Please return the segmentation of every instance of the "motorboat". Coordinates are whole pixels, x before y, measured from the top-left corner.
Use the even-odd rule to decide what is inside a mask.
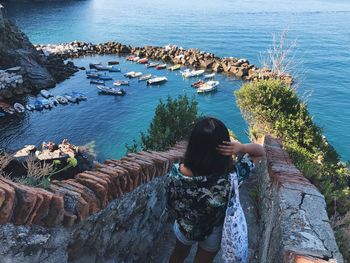
[[[160,65],[156,66],[157,71],[158,70],[165,69],[167,66],[167,64],[158,64]]]
[[[0,109],[1,109],[5,112],[12,115],[13,114],[15,113],[15,110],[11,105],[4,101],[0,101]]]
[[[40,91],[41,95],[45,98],[47,99],[48,98],[53,96],[51,93],[44,89]]]
[[[104,80],[105,81],[112,80],[112,77],[108,75],[104,74],[104,75],[99,76],[99,80]]]
[[[40,100],[44,108],[49,109],[53,107],[53,103],[51,102],[47,99],[42,99]]]
[[[210,73],[212,74],[206,74],[204,75],[204,79],[210,79],[214,78],[216,74],[214,73]]]
[[[147,83],[148,85],[161,84],[167,81],[168,79],[165,77],[157,77],[155,78],[154,78],[147,80]]]
[[[87,100],[87,96],[85,94],[78,92],[73,91],[72,94],[72,96],[77,98],[79,101],[86,100]]]
[[[96,73],[90,73],[86,75],[88,79],[98,79],[101,75],[102,74]]]
[[[63,95],[69,102],[73,103],[77,103],[78,101],[78,99],[70,94],[66,93]]]
[[[105,84],[104,80],[95,79],[91,79],[93,80],[90,80],[90,84],[104,85]]]
[[[134,60],[136,56],[132,55],[129,56],[125,58],[127,59],[125,60],[130,61],[134,61]]]
[[[148,59],[146,58],[142,58],[138,60],[138,63],[141,64],[147,64],[148,63]]]
[[[110,95],[123,96],[126,94],[126,91],[123,89],[112,88],[104,86],[96,86],[97,90],[98,88],[100,92],[106,94]]]
[[[27,105],[25,106],[28,111],[32,111],[35,110],[35,106],[31,103],[27,103],[29,104],[25,104]]]
[[[86,70],[85,74],[86,72],[86,76],[87,75],[96,73],[98,71],[96,69],[92,69],[90,70]]]
[[[108,61],[108,65],[118,65],[119,63],[119,61]]]
[[[140,59],[141,58],[137,56],[136,55],[132,61],[134,62],[138,62]]]
[[[185,78],[196,77],[201,75],[204,74],[205,70],[190,70],[188,71],[184,71],[182,74],[183,77]]]
[[[118,86],[129,85],[129,81],[118,80],[113,83],[114,86]]]
[[[181,66],[181,64],[177,64],[172,66],[171,66],[167,68],[168,70],[175,71],[181,69],[182,64]]]
[[[100,64],[101,65],[96,65],[95,68],[100,71],[108,71],[109,70],[109,66],[105,66]]]
[[[44,106],[43,105],[43,104],[41,100],[38,99],[34,101],[34,109],[37,110],[42,110]]]
[[[68,100],[64,97],[59,95],[55,97],[60,104],[67,104],[68,102]]]
[[[161,63],[153,62],[152,63],[146,64],[147,69],[148,68],[156,67]]]
[[[142,72],[130,72],[125,75],[125,76],[129,78],[136,78],[142,76]]]
[[[206,83],[202,80],[199,80],[191,84],[191,87],[198,88],[204,84]]]
[[[219,85],[219,81],[209,81],[207,82],[202,85],[197,89],[197,93],[206,93],[211,92],[216,90],[218,85]]]
[[[131,71],[124,74],[125,77],[129,77],[134,74],[135,74],[135,71]]]
[[[57,106],[59,104],[58,100],[54,97],[50,97],[48,100],[53,103],[54,106]]]
[[[24,113],[25,111],[25,107],[21,104],[16,102],[14,105],[15,106],[13,106],[17,113]]]
[[[96,69],[96,66],[101,66],[101,63],[90,63],[89,66],[90,69]]]
[[[113,66],[109,66],[109,67],[108,71],[111,72],[119,72],[122,70],[120,68]]]
[[[148,74],[148,75],[141,76],[139,79],[139,81],[143,81],[148,80],[152,78],[152,74]]]

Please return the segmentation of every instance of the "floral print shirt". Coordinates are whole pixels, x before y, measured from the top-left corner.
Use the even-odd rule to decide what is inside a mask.
[[[175,164],[172,168],[169,174],[168,197],[168,206],[175,211],[177,222],[182,233],[190,240],[201,241],[206,239],[212,232],[214,227],[222,225],[224,221],[230,188],[230,183],[228,174],[220,176],[184,176],[179,169],[179,164]],[[249,177],[255,165],[247,154],[236,163],[234,168],[238,173],[240,182]]]

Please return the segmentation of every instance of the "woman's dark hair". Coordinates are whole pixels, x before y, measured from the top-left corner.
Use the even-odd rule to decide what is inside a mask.
[[[204,175],[211,175],[216,176],[224,174],[230,171],[232,164],[232,157],[221,155],[215,148],[224,141],[229,141],[230,139],[228,130],[224,123],[215,118],[209,117],[205,117],[197,121],[190,135],[188,144],[184,160],[184,165],[192,171],[195,176]]]

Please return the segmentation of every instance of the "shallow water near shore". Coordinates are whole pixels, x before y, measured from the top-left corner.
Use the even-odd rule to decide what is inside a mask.
[[[331,2],[322,0],[303,1],[295,0],[291,6],[290,1],[236,1],[224,0],[219,3],[207,0],[165,2],[158,0],[136,0],[112,2],[105,0],[89,0],[58,3],[21,4],[8,6],[7,14],[11,19],[15,20],[34,43],[58,43],[76,40],[90,41],[96,43],[111,40],[133,45],[162,45],[173,43],[186,48],[197,47],[220,56],[246,57],[251,63],[259,64],[260,52],[267,50],[271,42],[271,34],[280,32],[284,29],[289,29],[289,38],[298,40],[297,58],[303,61],[298,71],[304,72],[301,77],[300,94],[311,94],[308,98],[309,108],[316,121],[324,130],[325,134],[345,160],[350,159],[350,105],[350,81],[348,77],[350,70],[350,1],[336,0]],[[107,96],[95,96],[97,92],[85,79],[84,72],[80,72],[51,91],[56,94],[65,91],[78,90],[87,93],[89,100],[78,105],[61,106],[50,111],[28,113],[23,117],[0,119],[1,145],[15,149],[25,144],[39,143],[43,140],[69,138],[76,144],[84,144],[95,139],[99,159],[121,156],[125,152],[124,144],[139,136],[139,131],[145,131],[150,121],[159,98],[164,98],[169,94],[173,95],[196,92],[180,76],[167,72],[170,82],[159,88],[147,88],[142,85],[128,87],[129,93],[123,98],[115,98]],[[200,111],[206,114],[212,114],[224,120],[238,135],[240,139],[246,140],[244,133],[246,126],[236,106],[232,91],[239,87],[240,82],[227,80],[225,76],[219,76],[221,82],[218,93],[198,98]],[[78,65],[87,65],[91,58],[82,58],[75,61]],[[125,68],[136,69],[140,66],[125,62]],[[103,57],[97,61],[106,61],[111,58]]]

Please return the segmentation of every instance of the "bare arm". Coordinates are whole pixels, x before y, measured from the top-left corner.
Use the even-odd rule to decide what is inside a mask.
[[[264,148],[260,145],[255,143],[251,143],[243,144],[237,141],[234,141],[230,142],[224,141],[223,144],[219,145],[216,149],[223,155],[236,155],[239,153],[243,154],[247,154],[251,157],[255,164],[256,163],[257,163],[264,157],[265,153]]]

